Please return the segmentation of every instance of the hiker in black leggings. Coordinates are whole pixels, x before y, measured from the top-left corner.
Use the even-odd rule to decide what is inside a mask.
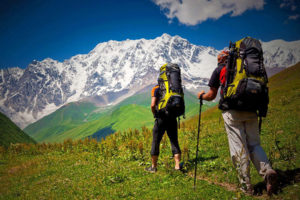
[[[151,151],[151,155],[154,156],[158,156],[159,154],[159,146],[162,138],[166,130],[171,143],[171,146],[173,155],[181,153],[178,141],[177,122],[176,118],[169,118],[164,119],[158,118],[155,121],[155,122],[153,130],[153,138]]]
[[[177,122],[176,118],[169,117],[163,116],[157,116],[156,106],[159,100],[159,86],[155,86],[152,90],[152,92],[151,109],[155,118],[156,118],[155,123],[153,129],[153,138],[151,152],[152,164],[153,165],[148,168],[146,168],[147,171],[152,172],[156,172],[157,170],[157,162],[159,154],[159,146],[162,138],[166,130],[171,143],[172,152],[174,156],[175,164],[175,169],[180,171],[180,167],[181,151],[179,146],[178,139]]]

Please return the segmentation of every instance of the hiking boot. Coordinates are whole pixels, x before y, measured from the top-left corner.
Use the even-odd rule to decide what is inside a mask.
[[[240,190],[247,195],[254,195],[254,190],[252,185],[248,185],[250,186],[247,186],[247,188],[241,187]]]
[[[151,173],[155,173],[157,170],[157,168],[151,166],[146,168],[145,167],[145,171],[147,171]]]
[[[276,170],[275,172],[272,168],[271,170],[268,170],[266,175],[265,178],[267,193],[270,197],[274,192],[275,194],[277,191],[277,175]]]

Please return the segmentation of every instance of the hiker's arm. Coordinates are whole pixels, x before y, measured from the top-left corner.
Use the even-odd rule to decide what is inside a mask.
[[[156,110],[155,111],[156,103],[157,98],[156,97],[152,97],[151,100],[151,110],[153,114],[154,116],[155,114],[155,112]]]
[[[202,91],[198,93],[197,97],[198,97],[199,100],[200,98],[200,97],[203,93],[204,95],[202,97],[203,100],[210,101],[216,98],[217,93],[218,89],[213,87],[210,87],[210,89],[206,94],[202,89]]]

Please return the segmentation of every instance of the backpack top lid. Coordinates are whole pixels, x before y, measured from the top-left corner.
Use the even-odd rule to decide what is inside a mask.
[[[236,44],[235,47],[237,47],[239,50],[239,52],[238,52],[241,57],[243,57],[247,54],[255,54],[259,56],[262,56],[263,52],[262,47],[260,41],[254,38],[248,36],[240,40],[235,43]]]
[[[259,50],[260,51],[262,51],[262,47],[260,41],[254,38],[248,36],[248,37],[243,38],[241,43],[240,48],[245,49],[251,48],[255,48]]]
[[[160,67],[160,73],[166,71],[167,67],[169,69],[177,69],[178,70],[179,69],[180,70],[179,66],[177,65],[179,64],[171,63],[167,63],[165,64]]]
[[[160,72],[161,72],[165,71],[168,64],[168,63],[165,64],[160,67]]]

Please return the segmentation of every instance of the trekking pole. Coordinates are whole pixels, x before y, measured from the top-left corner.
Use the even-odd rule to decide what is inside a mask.
[[[199,138],[200,130],[201,114],[202,107],[203,101],[201,96],[200,99],[200,104],[199,113],[198,126],[198,130],[197,141],[196,156],[195,163],[195,167],[194,182],[194,191],[196,187],[196,183],[197,167],[198,154],[199,148],[198,150],[199,142]]]

